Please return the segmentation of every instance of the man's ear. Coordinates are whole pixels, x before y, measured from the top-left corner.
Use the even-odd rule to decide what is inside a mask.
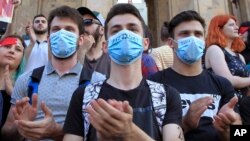
[[[99,31],[100,35],[104,35],[104,27],[102,25],[99,29]]]
[[[170,46],[168,47],[174,48],[174,47],[176,43],[173,38],[169,37],[166,42],[167,44],[168,45]]]
[[[79,34],[78,43],[78,50],[79,48],[80,47],[83,45],[84,41],[84,35],[82,33],[80,36]]]
[[[150,42],[149,38],[143,38],[143,43],[144,51],[148,50],[150,43]]]
[[[103,41],[102,44],[102,49],[104,53],[108,53],[108,46],[107,41]]]

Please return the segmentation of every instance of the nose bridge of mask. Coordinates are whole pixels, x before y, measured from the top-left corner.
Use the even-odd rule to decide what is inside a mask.
[[[51,34],[50,38],[52,53],[57,57],[61,58],[65,58],[73,54],[76,50],[76,46],[77,38],[78,36],[74,33],[67,31],[63,29],[60,30],[56,32]]]
[[[133,33],[133,32],[126,29],[124,29],[120,31],[119,32],[112,36],[108,39],[108,46],[112,46],[117,43],[125,39],[127,39],[137,44],[142,45],[142,37],[141,37],[135,33]]]
[[[50,37],[54,38],[53,37],[63,36],[67,38],[73,38],[71,37],[75,38],[79,38],[78,37],[76,34],[66,30],[62,29],[56,32],[51,34]]]
[[[117,33],[109,38],[108,43],[108,47],[109,55],[114,62],[121,65],[127,65],[132,63],[137,60],[142,53],[143,51],[142,41],[142,37],[132,32],[125,29],[123,30],[122,30]]]
[[[202,40],[196,37],[193,37],[194,39],[195,44],[201,49],[204,49],[205,47],[205,41]]]

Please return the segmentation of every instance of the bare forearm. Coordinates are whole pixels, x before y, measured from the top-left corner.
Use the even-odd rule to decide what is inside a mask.
[[[15,17],[16,13],[15,15],[16,11],[15,13],[16,10],[14,10],[13,13],[13,18],[11,23],[7,24],[6,30],[3,36],[1,37],[3,38],[9,35],[15,34],[14,33],[13,29],[14,27],[13,21],[14,23],[15,21]]]
[[[25,59],[28,60],[32,50],[35,44],[36,43],[30,40],[30,43],[26,49],[25,47]]]
[[[83,64],[84,64],[84,61],[87,51],[88,50],[80,51],[80,49],[77,55],[77,58],[80,63]]]
[[[143,141],[155,141],[150,137],[138,127],[134,124],[133,123],[131,134],[124,139],[123,141],[140,141],[138,140]]]
[[[57,123],[55,130],[54,134],[53,132],[53,138],[52,136],[53,140],[58,141],[62,141],[63,139],[64,134],[63,133],[63,129],[62,125],[58,124]]]

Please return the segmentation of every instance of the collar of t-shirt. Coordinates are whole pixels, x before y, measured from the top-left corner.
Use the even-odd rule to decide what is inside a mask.
[[[82,63],[81,65],[78,61],[77,64],[72,68],[71,68],[67,74],[76,74],[76,75],[80,73],[82,69],[83,65],[82,67]],[[56,72],[56,71],[51,62],[49,61],[45,68],[46,70],[46,74],[48,75]]]

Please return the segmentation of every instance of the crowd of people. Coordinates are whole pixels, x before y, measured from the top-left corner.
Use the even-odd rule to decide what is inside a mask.
[[[0,122],[1,128],[0,139],[18,141],[28,140],[101,141],[113,141],[117,140],[132,141],[142,140],[149,141],[153,140],[162,141],[230,141],[230,125],[250,125],[250,119],[250,66],[250,22],[243,22],[239,28],[237,18],[228,14],[213,16],[206,32],[205,21],[200,14],[192,10],[183,11],[174,16],[169,22],[164,22],[161,29],[161,39],[165,45],[155,48],[151,47],[153,38],[150,31],[137,8],[131,4],[114,4],[105,18],[98,12],[85,7],[74,8],[63,5],[51,10],[48,17],[41,14],[34,16],[33,21],[27,23],[25,30],[28,40],[14,33],[12,24],[8,24],[7,29],[0,41]],[[20,6],[21,0],[12,0],[15,9]]]

